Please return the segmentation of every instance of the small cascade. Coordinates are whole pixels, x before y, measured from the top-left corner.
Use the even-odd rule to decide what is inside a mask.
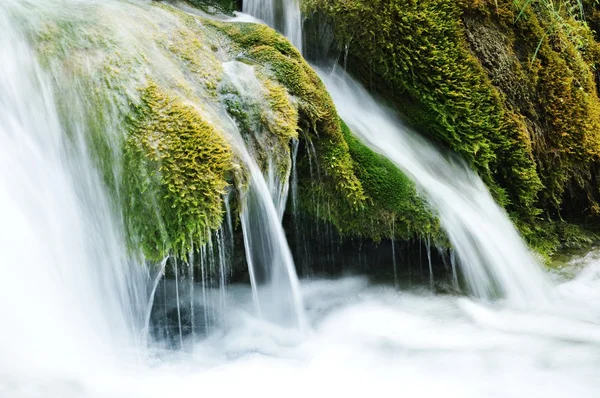
[[[303,49],[302,24],[302,16],[300,4],[300,0],[244,0],[242,8],[243,12],[261,20],[266,24],[276,29],[284,34],[298,50],[302,53]]]
[[[432,262],[431,245],[431,237],[427,235],[426,246],[428,263],[429,277],[430,283],[430,287],[433,291],[434,287],[434,279]]]
[[[285,202],[282,197],[287,198],[288,183],[291,165],[288,169],[286,183],[280,184],[276,201],[281,210],[279,211],[273,200],[272,192],[256,160],[250,153],[245,142],[237,128],[232,128],[232,143],[249,172],[249,186],[242,199],[241,223],[244,235],[244,243],[256,310],[263,318],[279,323],[297,327],[301,329],[305,328],[304,312],[294,262],[281,223]],[[224,63],[223,67],[228,83],[233,84],[241,96],[253,97],[259,84],[251,66],[235,61]]]
[[[396,247],[395,236],[395,220],[392,220],[392,227],[391,236],[390,241],[391,239],[392,255],[392,263],[394,279],[394,285],[397,289],[399,287],[398,270],[397,265],[396,252],[395,245]]]
[[[388,111],[381,107],[367,91],[342,71],[331,74],[320,71],[320,75],[332,96],[340,115],[356,134],[371,148],[387,157],[412,178],[439,218],[456,254],[471,293],[483,299],[491,299],[501,296],[517,303],[546,302],[549,297],[549,286],[538,264],[522,241],[506,214],[495,202],[479,177],[462,162],[453,157],[446,157],[429,143],[408,129]],[[456,281],[456,270],[452,271]]]

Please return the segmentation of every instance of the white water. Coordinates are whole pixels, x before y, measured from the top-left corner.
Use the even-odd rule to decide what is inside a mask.
[[[424,291],[399,292],[394,289],[371,285],[366,280],[358,278],[306,281],[302,283],[302,290],[313,331],[307,339],[288,329],[281,329],[252,316],[251,292],[245,287],[233,287],[226,293],[229,303],[245,304],[226,316],[231,322],[194,344],[191,354],[166,356],[151,366],[114,367],[114,373],[72,378],[28,374],[17,377],[0,372],[0,394],[4,397],[141,397],[156,398],[199,394],[240,395],[259,390],[261,397],[279,397],[286,388],[286,395],[294,397],[342,395],[384,397],[396,390],[409,397],[520,397],[543,396],[548,398],[579,397],[595,397],[600,386],[597,370],[600,365],[600,276],[598,259],[588,259],[583,272],[575,280],[559,285],[556,290],[564,305],[551,312],[518,311],[499,305],[485,307],[463,298],[431,295]]]
[[[386,156],[408,175],[417,185],[439,218],[455,252],[471,292],[478,297],[490,299],[500,296],[521,304],[533,302],[543,304],[549,300],[549,286],[539,265],[523,242],[506,214],[495,202],[479,177],[461,161],[453,156],[446,156],[429,143],[406,127],[389,111],[378,105],[368,92],[346,74],[339,71],[329,75],[321,70],[320,74],[333,98],[339,113],[355,134],[374,150]]]
[[[311,333],[305,334],[261,320],[254,311],[251,288],[242,285],[216,292],[198,285],[191,289],[211,302],[225,301],[226,321],[214,328],[207,337],[190,341],[190,353],[164,352],[159,347],[138,345],[147,312],[146,304],[155,281],[141,264],[132,264],[125,254],[121,221],[115,216],[77,127],[69,138],[59,122],[51,82],[38,65],[29,45],[0,10],[0,251],[0,398],[157,398],[200,395],[281,397],[334,396],[385,396],[401,394],[410,397],[595,397],[600,387],[600,261],[592,254],[571,266],[579,276],[552,289],[559,302],[551,310],[515,309],[502,302],[486,305],[451,296],[434,296],[426,291],[401,292],[356,278],[304,281],[300,285]],[[270,224],[279,218],[263,175],[249,154],[245,155],[263,203]]]
[[[44,371],[71,373],[100,368],[119,357],[137,355],[137,337],[130,332],[142,324],[146,294],[144,289],[145,271],[141,265],[130,263],[125,255],[123,235],[118,221],[113,218],[102,185],[78,136],[68,139],[59,122],[50,83],[35,61],[36,57],[20,34],[12,30],[10,21],[0,12],[0,129],[0,268],[2,276],[0,280],[0,364],[0,373],[10,371]]]

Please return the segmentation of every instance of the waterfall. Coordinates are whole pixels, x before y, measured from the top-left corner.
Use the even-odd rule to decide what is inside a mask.
[[[410,176],[420,189],[439,218],[456,254],[456,258],[462,267],[469,289],[475,296],[490,299],[500,296],[522,303],[532,300],[545,301],[548,297],[548,285],[539,266],[526,247],[504,211],[496,204],[481,180],[466,164],[455,157],[446,157],[431,144],[412,132],[374,100],[369,93],[344,72],[338,72],[330,75],[320,70],[320,75],[331,94],[339,114],[358,136],[372,149],[384,155]],[[287,17],[294,18],[300,12],[299,5],[290,0],[286,9]],[[302,25],[297,25],[293,33],[283,31],[289,38],[302,37]],[[246,1],[252,7],[243,9],[252,12],[260,8],[257,0]],[[429,242],[427,247],[430,276],[433,285]]]
[[[374,150],[384,155],[411,177],[438,216],[461,266],[470,290],[474,295],[486,299],[490,299],[501,296],[519,303],[546,301],[548,297],[548,285],[539,266],[523,242],[506,214],[495,202],[479,177],[463,162],[453,156],[445,156],[430,143],[410,130],[374,100],[369,93],[345,73],[340,71],[330,74],[320,71],[320,75],[333,98],[341,118],[351,127],[352,131]]]
[[[133,262],[126,254],[121,223],[112,210],[100,177],[92,164],[80,131],[73,128],[73,135],[69,138],[60,123],[50,79],[41,69],[31,48],[9,18],[0,10],[0,129],[0,249],[3,254],[0,263],[0,318],[2,322],[0,349],[3,364],[10,364],[10,369],[3,367],[0,372],[36,369],[75,373],[99,368],[113,362],[117,357],[134,352],[139,336],[134,333],[143,327],[147,292],[148,275],[143,265]]]
[[[555,288],[558,299],[548,307],[518,308],[503,300],[487,303],[451,294],[437,294],[420,289],[402,291],[366,277],[312,278],[298,282],[281,222],[289,189],[292,207],[299,206],[296,155],[318,179],[317,148],[309,142],[299,148],[294,134],[260,143],[261,131],[240,130],[227,111],[220,85],[233,84],[241,98],[260,101],[261,66],[238,59],[227,37],[202,24],[209,21],[179,12],[166,3],[143,0],[4,0],[0,2],[0,320],[0,398],[183,397],[201,395],[243,396],[251,392],[267,398],[289,393],[281,386],[292,386],[291,396],[388,396],[392,390],[408,396],[477,398],[490,396],[515,397],[596,397],[600,386],[600,252],[568,264],[560,271],[579,275]],[[233,153],[231,180],[238,184],[216,191],[223,199],[223,221],[202,239],[191,240],[189,252],[149,261],[130,236],[117,183],[127,166],[121,158],[131,109],[150,80],[193,115],[196,110]],[[515,298],[535,300],[544,294],[544,281],[504,213],[493,201],[479,178],[460,161],[444,156],[404,126],[348,76],[322,73],[345,120],[369,146],[389,157],[412,178],[440,218],[454,246],[449,258],[456,283],[458,263],[484,298],[491,290]],[[236,248],[247,253],[253,285],[242,282]],[[393,263],[403,255],[392,245]],[[259,105],[259,116],[269,117],[268,110]],[[174,114],[171,127],[183,121]],[[371,261],[363,249],[360,261]],[[236,232],[241,224],[246,242]],[[153,204],[155,194],[142,197]],[[432,247],[427,243],[428,264]]]

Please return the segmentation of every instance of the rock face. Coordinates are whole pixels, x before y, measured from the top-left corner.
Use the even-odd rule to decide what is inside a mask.
[[[598,183],[598,158],[600,146],[600,108],[596,70],[600,61],[600,48],[592,28],[597,28],[598,6],[592,1],[584,2],[583,13],[576,1],[520,1],[430,0],[424,1],[402,0],[304,0],[305,13],[308,17],[308,39],[321,42],[313,48],[327,48],[332,41],[348,68],[366,84],[394,103],[407,120],[420,130],[463,156],[482,177],[499,201],[513,215],[525,236],[542,250],[558,245],[560,239],[566,240],[580,232],[555,221],[565,220],[578,224],[595,221],[600,213]]]

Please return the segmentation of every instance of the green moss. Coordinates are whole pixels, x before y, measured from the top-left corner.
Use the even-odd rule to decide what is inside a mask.
[[[323,84],[314,71],[303,59],[294,46],[285,38],[266,26],[246,23],[234,24],[211,23],[214,27],[229,36],[243,53],[243,57],[268,68],[273,77],[286,88],[289,94],[298,100],[299,126],[315,144],[320,164],[325,174],[324,184],[330,185],[338,194],[338,201],[345,201],[352,207],[357,209],[365,205],[366,198],[361,183],[355,174],[351,157],[339,125],[335,108]]]
[[[287,90],[282,86],[263,76],[261,80],[263,87],[266,91],[266,97],[270,111],[268,115],[263,116],[263,122],[269,130],[287,145],[289,145],[290,139],[298,137],[298,112],[297,108],[292,102]]]
[[[588,23],[580,20],[579,14],[557,4],[554,8],[542,7],[540,0],[530,2],[523,15],[517,19],[522,3],[512,1],[454,0],[372,0],[304,0],[305,11],[327,21],[332,26],[340,48],[349,46],[349,68],[373,88],[397,104],[399,109],[414,126],[461,154],[480,174],[498,201],[512,213],[521,229],[538,247],[545,238],[553,248],[554,240],[544,236],[543,227],[549,218],[560,224],[564,218],[576,223],[599,214],[598,157],[600,110],[596,78],[600,49],[589,26],[595,23],[597,5],[586,2]],[[561,239],[567,239],[566,235],[556,234]]]
[[[534,223],[524,223],[516,218],[515,222],[523,237],[534,251],[541,255],[547,264],[551,265],[553,256],[564,251],[588,249],[600,240],[600,234],[597,226],[587,225],[578,225],[561,221],[541,221]]]
[[[141,91],[141,104],[134,107],[134,115],[130,122],[130,134],[124,148],[125,173],[123,182],[126,217],[131,236],[138,237],[140,241],[136,242],[150,259],[158,260],[169,252],[185,258],[193,246],[200,247],[210,232],[220,226],[223,216],[222,199],[227,182],[225,178],[232,165],[232,154],[225,139],[211,125],[204,121],[197,109],[176,99],[161,91],[157,85],[151,83]]]
[[[410,122],[459,153],[475,168],[495,194],[496,198],[524,213],[535,213],[534,205],[537,193],[541,187],[528,143],[522,139],[525,128],[503,109],[501,97],[489,80],[476,58],[469,52],[461,19],[463,2],[452,0],[417,1],[413,0],[376,0],[372,1],[304,0],[307,12],[320,12],[328,17],[341,46],[349,45],[350,67],[369,83],[373,73],[381,79],[380,90],[402,104],[401,109]]]
[[[308,212],[321,219],[334,225],[342,236],[367,238],[377,241],[383,238],[407,239],[427,235],[432,236],[439,241],[443,240],[439,225],[423,201],[417,194],[415,186],[396,166],[383,156],[372,151],[357,139],[343,121],[340,121],[345,140],[348,144],[355,172],[363,187],[367,198],[367,205],[357,210],[340,202],[333,191],[327,189],[326,185],[319,184],[317,179],[305,180],[301,190],[303,197],[301,202]]]

